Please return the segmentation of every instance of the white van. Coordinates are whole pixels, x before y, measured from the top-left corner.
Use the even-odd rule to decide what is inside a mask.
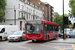
[[[64,33],[69,34],[70,30],[71,32],[70,28],[65,28],[64,31]]]
[[[19,31],[19,27],[16,25],[0,25],[0,40],[7,40],[7,37],[13,33],[17,31]]]
[[[64,31],[65,34],[67,35],[71,33],[72,31],[73,33],[73,29],[71,28],[65,28]]]

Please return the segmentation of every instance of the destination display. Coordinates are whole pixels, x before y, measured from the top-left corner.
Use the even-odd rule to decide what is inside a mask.
[[[31,24],[43,24],[43,21],[29,21],[26,23]]]

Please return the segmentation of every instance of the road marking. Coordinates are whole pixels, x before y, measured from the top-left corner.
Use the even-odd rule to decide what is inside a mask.
[[[48,42],[46,43],[50,43],[53,44],[51,43],[58,45],[62,44],[63,45],[71,45],[73,44],[69,44],[65,43],[67,44],[63,43],[58,43]]]
[[[38,44],[38,43],[31,43],[31,44],[37,44],[37,45],[41,45],[41,46],[30,46],[29,48],[28,47],[19,46],[19,45],[12,44],[7,42],[1,42],[2,43],[10,44],[10,45],[16,46],[21,48],[24,48],[28,50],[33,50],[28,48],[29,48],[32,48],[32,47],[41,47],[41,46],[48,46],[49,47],[55,48],[59,50],[74,49],[75,50],[75,47],[74,44],[71,44],[72,47],[74,48],[65,48],[65,49],[62,48],[59,48],[59,47],[53,47],[53,46],[57,46],[58,44],[54,45],[51,44],[50,45],[45,44],[47,45],[41,44],[40,43]],[[66,45],[66,44],[62,44],[62,45]],[[10,49],[6,49],[6,50],[10,50]],[[60,45],[60,44],[59,44]],[[67,45],[68,45],[68,44]],[[70,45],[70,44],[69,44]]]
[[[65,49],[54,47],[52,46],[54,45],[45,45],[41,44],[39,45],[51,47],[54,48],[56,48],[60,50],[65,50]]]
[[[10,44],[10,45],[17,46],[21,48],[26,48],[24,49],[33,50],[28,48],[28,47],[19,46],[14,44]]]
[[[53,46],[55,45],[49,45],[39,44],[37,45],[45,46],[46,46],[59,49],[60,50],[65,50],[65,49],[54,47]],[[33,47],[37,47],[37,46],[30,46]],[[38,46],[39,47],[41,46]]]
[[[63,48],[65,49],[57,47],[52,47],[55,46],[60,45],[60,46],[64,45],[68,45],[72,46],[72,44],[66,44],[62,43],[62,45],[60,44],[53,45],[51,44],[49,45],[45,44],[47,45],[42,44],[38,43],[40,44],[36,43],[30,43],[33,44],[37,44],[42,46],[46,46],[59,49],[60,50],[72,49],[74,48]],[[41,47],[39,46],[30,46],[30,48],[35,47]]]
[[[12,50],[10,49],[3,49],[6,50]]]
[[[74,50],[75,50],[75,45],[73,43],[72,46]]]
[[[37,47],[46,46],[54,48],[56,48],[58,50],[65,50],[65,49],[54,47],[52,47],[52,44],[51,46],[49,45],[37,44],[42,46],[30,46],[29,48]]]
[[[33,50],[28,48],[29,47],[25,47],[13,44],[5,42],[1,42],[3,43],[15,46],[22,48],[24,48],[28,50]]]

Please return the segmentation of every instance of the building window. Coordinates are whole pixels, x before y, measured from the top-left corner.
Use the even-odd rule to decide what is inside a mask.
[[[19,13],[19,19],[20,17],[20,11]]]
[[[39,1],[39,6],[41,4]]]
[[[54,15],[51,16],[54,17]]]
[[[43,9],[44,11],[44,6]]]
[[[28,11],[29,13],[29,9],[28,7]]]
[[[24,3],[26,0],[23,0]]]
[[[35,10],[33,10],[33,14],[35,14]]]
[[[24,7],[24,8],[26,12],[26,4]]]
[[[53,7],[52,10],[54,9]]]
[[[30,10],[29,8],[29,12],[30,14]]]
[[[27,20],[28,18],[28,13],[27,15]]]
[[[32,21],[33,20],[33,16],[31,16]]]
[[[30,3],[28,2],[27,2],[28,4]]]
[[[28,6],[27,8],[27,13],[28,11]]]
[[[37,17],[36,18],[37,20]]]
[[[29,9],[30,14],[31,13],[31,9]]]
[[[31,2],[28,2],[28,4],[31,4]]]
[[[35,16],[33,16],[33,21],[35,18]]]
[[[18,8],[20,8],[20,4],[18,4]]]
[[[35,7],[35,4],[32,5]]]
[[[32,14],[32,10],[31,8],[31,12]]]
[[[26,18],[26,14],[24,14],[25,16],[25,20]]]
[[[44,12],[43,13],[44,15]]]
[[[22,4],[22,9],[23,11],[24,7]]]
[[[22,19],[23,17],[23,11],[22,13]]]
[[[30,13],[29,15],[29,21],[30,19]]]
[[[27,2],[27,0],[23,1],[26,2]]]

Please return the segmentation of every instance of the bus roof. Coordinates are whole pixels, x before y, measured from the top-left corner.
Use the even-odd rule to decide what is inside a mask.
[[[43,20],[44,23],[52,24],[53,25],[57,25],[58,27],[59,24],[52,22]]]
[[[48,24],[57,25],[58,27],[59,24],[52,22],[51,22],[44,20],[27,20],[27,22],[30,21],[43,21],[43,22]]]

